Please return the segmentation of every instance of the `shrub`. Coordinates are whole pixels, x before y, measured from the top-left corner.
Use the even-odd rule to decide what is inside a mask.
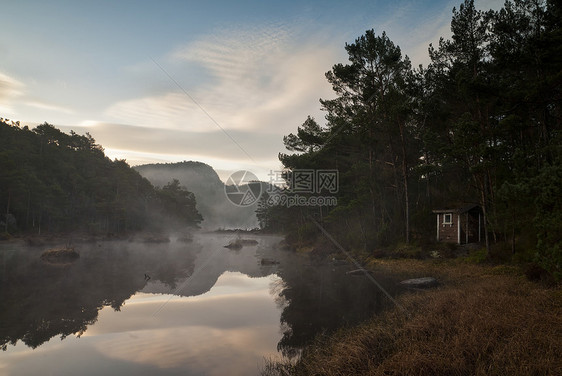
[[[423,259],[425,255],[421,248],[421,247],[409,244],[400,244],[389,254],[393,258],[419,259]]]
[[[487,261],[487,252],[485,248],[481,248],[481,249],[476,250],[469,253],[469,255],[464,259],[470,263],[474,263],[479,264],[484,262]]]

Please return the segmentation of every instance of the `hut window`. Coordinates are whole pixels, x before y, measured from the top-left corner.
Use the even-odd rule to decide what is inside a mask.
[[[443,217],[443,224],[452,224],[452,214],[450,213],[446,214],[444,214]]]

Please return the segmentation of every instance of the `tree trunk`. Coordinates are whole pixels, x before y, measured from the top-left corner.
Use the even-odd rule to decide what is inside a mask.
[[[358,220],[359,225],[363,238],[363,250],[365,250],[366,251],[368,247],[367,245],[368,241],[367,238],[366,231],[362,223],[362,219],[361,213],[359,213]]]
[[[410,238],[409,210],[409,202],[408,175],[407,157],[405,141],[404,128],[403,124],[399,121],[399,127],[401,140],[402,162],[402,170],[404,191],[405,207],[405,219],[406,243],[409,244]]]
[[[485,186],[484,182],[481,182],[480,186],[481,194],[481,204],[483,215],[484,229],[485,241],[487,256],[487,258],[490,258],[490,246],[488,232],[488,223],[487,208],[487,204]]]
[[[512,255],[515,254],[515,224],[512,225],[511,243],[511,249]],[[513,223],[515,223],[515,219],[513,219]]]
[[[372,222],[374,226],[376,215],[376,202],[375,195],[373,187],[373,174],[374,166],[373,149],[371,144],[372,134],[372,130],[370,127],[369,132],[369,186],[369,190],[371,198],[371,210],[373,218]]]
[[[41,231],[42,215],[42,209],[40,206],[40,209],[38,221],[38,235],[41,235]]]
[[[8,233],[8,222],[10,205],[11,197],[11,191],[8,191],[8,197],[6,213],[5,220],[5,233]]]
[[[26,212],[26,220],[25,224],[26,232],[29,226],[29,222],[30,208],[30,201],[31,191],[28,191],[28,196]]]
[[[404,181],[404,187],[405,193],[404,191],[405,201],[405,223],[406,239],[406,243],[409,244],[410,240],[410,233],[409,212],[409,205],[408,184],[408,180],[407,175],[405,172]],[[402,168],[406,169],[406,165]]]

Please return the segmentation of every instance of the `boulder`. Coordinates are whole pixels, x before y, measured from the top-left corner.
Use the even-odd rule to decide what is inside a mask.
[[[245,245],[257,245],[258,243],[258,241],[254,239],[239,239],[240,244]]]
[[[279,264],[279,261],[263,258],[262,258],[260,263],[262,264],[260,265],[275,265]]]
[[[231,241],[228,245],[223,246],[226,248],[237,250],[241,249],[244,245],[238,240],[233,240],[235,241]]]
[[[49,263],[58,264],[69,263],[74,261],[80,257],[79,253],[75,251],[73,247],[63,247],[57,248],[49,249],[43,252],[40,257],[44,261]]]
[[[346,272],[347,275],[359,276],[363,276],[367,274],[372,274],[372,271],[360,268],[361,269],[357,269],[350,271]]]
[[[438,281],[434,278],[432,277],[420,277],[422,278],[417,278],[404,280],[400,282],[400,284],[407,287],[418,288],[425,288],[434,287],[438,285]]]

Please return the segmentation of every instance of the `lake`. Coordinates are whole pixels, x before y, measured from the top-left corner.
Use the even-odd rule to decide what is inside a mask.
[[[41,260],[40,255],[47,247],[31,247],[9,243],[0,244],[0,347],[0,374],[13,375],[97,375],[103,373],[129,375],[259,375],[266,358],[293,357],[318,334],[363,321],[392,304],[366,277],[347,274],[353,267],[345,262],[319,259],[306,254],[279,249],[280,237],[249,235],[243,237],[257,240],[258,245],[247,245],[238,251],[223,247],[237,236],[227,233],[195,234],[193,242],[183,243],[171,237],[171,242],[155,244],[138,241],[106,241],[75,245],[81,258],[65,264],[52,264]],[[393,276],[375,274],[375,278],[393,295],[401,292]]]

